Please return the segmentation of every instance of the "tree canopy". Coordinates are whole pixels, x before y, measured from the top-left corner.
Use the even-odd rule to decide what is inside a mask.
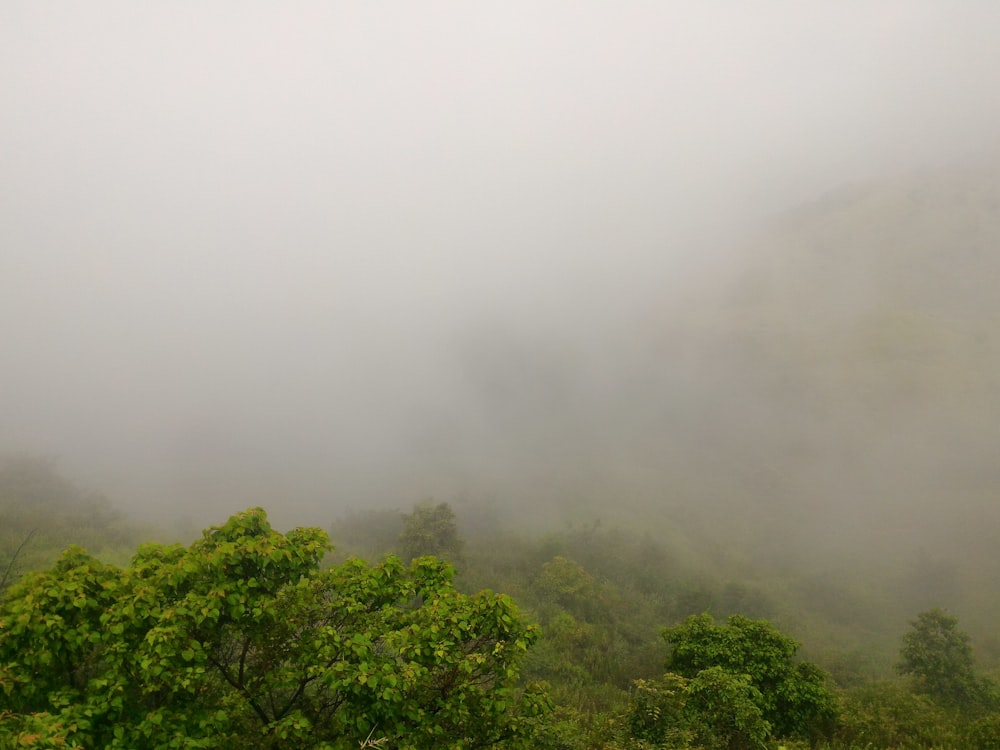
[[[663,630],[663,636],[671,648],[666,669],[685,677],[714,685],[721,683],[719,674],[709,681],[705,680],[708,670],[718,669],[731,676],[746,678],[746,685],[753,689],[743,691],[759,708],[762,716],[777,737],[810,736],[823,733],[836,714],[833,696],[826,686],[824,673],[813,664],[793,660],[799,645],[795,640],[782,634],[767,620],[753,620],[741,615],[730,616],[724,624],[716,624],[710,614],[690,617],[680,625]]]
[[[969,636],[958,628],[958,619],[941,609],[935,608],[920,613],[915,621],[911,622],[911,628],[904,636],[897,669],[902,674],[913,675],[918,690],[944,704],[962,708],[975,708],[984,701],[989,687],[975,675],[975,662]]]
[[[415,504],[411,513],[403,515],[403,528],[398,540],[402,557],[408,561],[421,556],[432,555],[457,564],[462,561],[464,544],[459,537],[454,512],[449,504],[445,502],[434,505],[429,502]]]
[[[537,633],[523,623],[510,598],[486,591],[469,597],[453,589],[449,564],[421,557],[408,566],[392,557],[373,567],[355,559],[324,570],[320,564],[329,543],[319,529],[297,529],[284,535],[271,529],[263,509],[251,509],[208,531],[192,546],[143,545],[127,569],[104,565],[79,548],[69,548],[51,569],[29,575],[10,589],[0,609],[0,683],[9,731],[37,728],[74,746],[116,748],[356,748],[364,742],[383,739],[393,748],[518,746],[548,702],[539,692],[518,688],[519,664]]]

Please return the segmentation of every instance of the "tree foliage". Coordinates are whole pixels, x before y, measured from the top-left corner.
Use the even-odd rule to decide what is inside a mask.
[[[874,682],[849,691],[845,697],[838,734],[843,746],[865,748],[909,748],[960,747],[959,734],[954,717],[926,695],[914,693],[898,680]],[[985,746],[976,745],[977,750]]]
[[[708,750],[750,750],[764,747],[772,729],[759,708],[760,694],[746,675],[733,675],[718,667],[701,670],[693,680],[670,672],[659,680],[636,680],[625,722],[630,734],[621,742],[627,747],[643,748],[650,747],[680,750],[697,746]]]
[[[356,748],[367,739],[384,739],[391,748],[518,746],[548,705],[543,695],[517,687],[520,661],[537,635],[522,623],[511,599],[487,592],[467,597],[451,587],[452,568],[432,558],[419,558],[407,567],[393,557],[373,567],[356,560],[322,570],[319,564],[328,546],[326,535],[318,529],[297,529],[285,535],[272,530],[262,509],[252,509],[207,532],[191,546],[142,546],[127,569],[104,565],[78,548],[68,549],[52,569],[27,576],[11,590],[0,611],[0,689],[8,714],[0,728],[44,724],[51,734],[90,748]]]
[[[443,502],[436,505],[425,503],[415,505],[412,512],[403,516],[403,529],[399,538],[400,553],[405,560],[411,560],[423,556],[435,556],[457,564],[462,561],[464,545],[459,536],[454,512],[448,503]]]
[[[779,737],[810,737],[827,733],[836,714],[834,697],[825,684],[825,676],[819,668],[807,662],[796,662],[794,658],[798,645],[794,640],[782,634],[767,620],[754,620],[738,615],[730,616],[723,625],[717,625],[709,614],[690,617],[681,624],[663,631],[663,636],[671,648],[667,663],[667,669],[695,681],[706,671],[718,668],[728,675],[747,678],[752,702],[759,707],[762,717]]]
[[[958,619],[937,607],[920,613],[915,621],[911,621],[911,628],[903,637],[903,643],[897,668],[900,673],[914,676],[917,689],[945,705],[969,709],[978,707],[987,699],[988,687],[975,675],[975,662],[969,636],[958,628]]]
[[[697,729],[697,733],[702,745],[713,750],[750,750],[764,747],[771,733],[771,725],[764,717],[762,706],[764,699],[762,694],[752,683],[752,679],[746,674],[734,674],[720,667],[710,667],[701,671],[690,681],[688,688],[691,722]]]

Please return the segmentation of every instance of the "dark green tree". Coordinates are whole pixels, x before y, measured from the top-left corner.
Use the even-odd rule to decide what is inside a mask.
[[[104,565],[77,548],[68,549],[52,569],[28,575],[12,588],[0,608],[0,744],[23,730],[89,748],[356,748],[367,740],[383,740],[386,747],[419,749],[524,745],[548,704],[543,695],[518,687],[519,666],[537,631],[523,624],[510,599],[487,592],[468,597],[452,588],[450,565],[425,557],[406,567],[394,557],[372,568],[357,559],[322,570],[319,564],[329,544],[319,529],[298,529],[284,535],[272,530],[262,509],[252,509],[207,532],[192,546],[142,546],[127,569]]]
[[[738,615],[730,616],[724,625],[717,625],[709,614],[690,617],[681,624],[663,631],[663,636],[671,648],[667,661],[668,670],[694,680],[706,670],[718,668],[733,676],[746,676],[753,691],[750,695],[776,736],[812,738],[831,732],[836,715],[835,699],[827,686],[824,673],[813,664],[793,660],[799,644],[795,640],[782,634],[768,621],[751,619]]]
[[[459,536],[454,513],[449,504],[445,502],[434,505],[428,502],[415,505],[411,513],[403,515],[403,529],[399,538],[400,553],[404,560],[410,561],[423,556],[434,556],[458,565],[462,562],[464,544]]]
[[[988,690],[986,684],[975,675],[975,662],[969,636],[958,628],[958,619],[938,607],[920,613],[915,621],[911,621],[911,628],[904,636],[897,669],[901,674],[914,676],[917,690],[948,706],[970,709],[980,706],[986,699]]]

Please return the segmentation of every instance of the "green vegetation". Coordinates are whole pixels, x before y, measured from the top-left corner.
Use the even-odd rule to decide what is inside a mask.
[[[595,524],[531,537],[485,522],[465,539],[461,516],[447,503],[422,502],[408,512],[357,513],[334,523],[334,535],[382,561],[372,564],[330,548],[328,534],[316,528],[277,533],[259,508],[241,513],[189,545],[143,544],[125,565],[115,565],[127,527],[105,502],[71,489],[46,462],[10,462],[3,477],[7,501],[37,490],[40,508],[64,502],[65,513],[45,529],[46,539],[74,530],[114,560],[104,562],[73,545],[48,562],[31,534],[19,548],[5,547],[9,583],[0,605],[0,748],[30,747],[183,748],[532,748],[558,750],[817,748],[833,750],[1000,747],[1000,701],[994,682],[977,667],[973,644],[955,616],[935,607],[919,613],[906,631],[895,633],[896,673],[811,643],[819,663],[800,658],[799,642],[783,632],[801,622],[797,609],[820,585],[784,589],[698,574],[653,538]],[[830,619],[831,634],[845,627],[844,618]],[[457,577],[447,555],[463,563]]]
[[[964,710],[975,710],[991,702],[992,685],[976,676],[974,658],[969,636],[958,629],[957,618],[939,609],[935,608],[921,613],[911,625],[911,630],[904,635],[899,672],[915,676],[915,690],[929,696],[938,703]]]
[[[100,494],[83,490],[62,476],[51,459],[28,456],[0,456],[0,593],[27,571],[39,569],[53,563],[65,547],[75,544],[83,546],[104,559],[125,560],[146,532],[133,525]]]
[[[432,504],[423,503],[415,506],[412,512],[403,516],[404,526],[399,538],[399,543],[403,560],[411,560],[423,556],[434,556],[446,559],[455,564],[459,564],[463,557],[463,543],[459,538],[453,510],[447,503]]]
[[[671,648],[667,664],[668,669],[695,681],[701,680],[711,685],[725,684],[730,691],[746,682],[737,692],[757,708],[763,723],[779,737],[818,738],[828,735],[832,729],[836,712],[833,696],[827,688],[825,676],[814,665],[793,660],[799,644],[780,633],[766,620],[752,620],[740,615],[730,616],[724,625],[716,625],[710,615],[691,616],[682,624],[665,630],[663,636]],[[704,679],[707,672],[714,673],[710,679]]]
[[[299,528],[284,536],[271,529],[262,510],[256,508],[232,518],[189,547],[145,545],[125,570],[102,564],[78,548],[69,548],[51,570],[30,574],[9,591],[0,614],[0,661],[9,732],[40,724],[49,735],[83,747],[128,748],[148,747],[353,748],[373,737],[395,748],[435,748],[445,746],[520,746],[546,705],[543,696],[517,686],[519,665],[537,633],[523,623],[510,598],[485,592],[469,597],[453,589],[449,564],[421,557],[407,567],[393,557],[373,567],[354,561],[322,570],[319,564],[328,546],[325,532]]]

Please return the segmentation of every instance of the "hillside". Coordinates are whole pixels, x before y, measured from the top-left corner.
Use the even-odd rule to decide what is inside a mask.
[[[1000,533],[997,451],[1000,434],[1000,160],[988,161],[848,187],[775,218],[745,253],[745,264],[702,330],[700,368],[713,379],[706,400],[714,405],[709,428],[712,457],[698,468],[717,482],[716,492],[746,499],[718,519],[753,561],[788,571],[863,576],[880,583],[882,602],[901,611],[933,604],[954,607],[985,628],[1000,609],[992,584],[1000,570],[993,553]]]

